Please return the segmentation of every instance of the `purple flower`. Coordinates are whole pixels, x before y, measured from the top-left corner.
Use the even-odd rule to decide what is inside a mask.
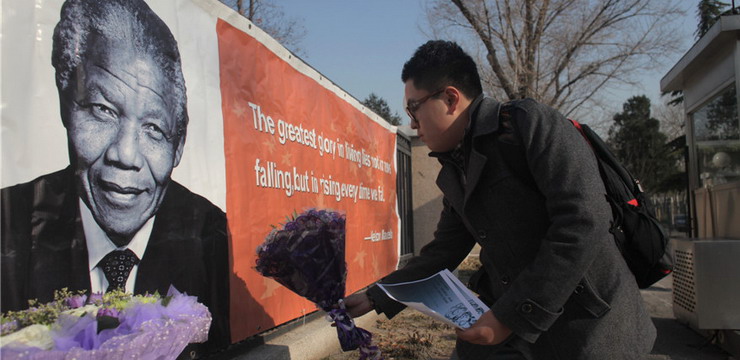
[[[17,330],[19,325],[17,320],[14,320],[4,323],[0,326],[0,334],[4,334],[3,335],[11,333]]]
[[[190,342],[202,342],[206,340],[211,318],[210,314],[204,305],[197,302],[197,298],[180,293],[172,287],[167,307],[158,295],[146,296],[117,295],[105,301],[99,293],[88,296],[73,296],[65,297],[68,293],[55,298],[54,302],[22,311],[25,317],[37,316],[51,305],[55,311],[52,328],[44,327],[53,341],[53,345],[44,346],[48,348],[53,347],[47,356],[39,357],[44,359],[56,358],[70,351],[87,358],[120,358],[125,351],[126,358],[173,358]],[[36,354],[45,350],[24,347],[4,346],[0,351],[0,358],[17,358],[21,356]],[[2,331],[12,331],[21,321],[16,319],[12,320],[3,318]],[[152,344],[154,338],[163,343]],[[86,300],[92,304],[84,306]],[[125,339],[118,337],[128,335]]]
[[[88,304],[94,304],[98,305],[103,303],[103,294],[98,292],[99,293],[92,293],[88,299],[87,298]]]
[[[336,310],[332,308],[344,295],[346,279],[345,244],[345,226],[346,218],[343,214],[331,211],[311,209],[300,214],[284,225],[282,229],[274,229],[257,249],[256,270],[264,276],[271,277],[292,291],[310,300],[332,315],[336,323],[341,346],[344,351],[361,348],[361,359],[372,355],[375,359],[381,355],[372,342],[370,333],[355,326],[350,316],[343,310]]]
[[[75,295],[77,296],[72,296],[66,299],[66,305],[71,308],[74,309],[81,307],[86,304],[87,296],[85,295]]]
[[[119,316],[119,312],[114,308],[101,308],[97,313],[97,317],[107,316],[109,317],[118,318]]]
[[[345,216],[338,212],[311,209],[296,216],[295,219],[285,224],[282,229],[274,229],[257,249],[258,256],[256,270],[264,276],[271,277],[294,292],[318,304],[322,309],[329,311],[338,300],[344,296],[346,273],[346,265],[344,257],[345,247]]]

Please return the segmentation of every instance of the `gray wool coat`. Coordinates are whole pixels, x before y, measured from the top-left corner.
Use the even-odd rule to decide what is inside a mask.
[[[634,279],[608,231],[611,212],[593,155],[588,145],[571,123],[555,110],[531,100],[516,101],[510,113],[513,121],[499,124],[500,103],[481,96],[471,104],[471,121],[463,143],[465,163],[461,165],[450,153],[432,153],[443,165],[436,182],[444,195],[444,207],[432,242],[405,266],[382,279],[380,283],[393,283],[424,278],[444,268],[455,269],[476,243],[481,245],[481,261],[487,273],[477,290],[483,299],[489,301],[493,314],[514,331],[504,346],[515,348],[528,359],[640,359],[650,352],[656,336],[656,330],[647,312]],[[377,311],[392,317],[404,307],[387,297],[376,285],[367,290]],[[459,341],[457,351],[460,359],[485,359],[503,346],[479,346]],[[519,163],[531,172],[532,178],[517,176],[510,164],[514,156],[520,156]],[[506,152],[510,154],[506,163],[500,155]]]

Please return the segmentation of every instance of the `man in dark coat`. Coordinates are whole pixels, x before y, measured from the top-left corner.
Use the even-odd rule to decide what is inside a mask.
[[[507,109],[507,116],[500,116],[501,104],[483,96],[475,62],[456,44],[444,41],[430,41],[420,47],[404,66],[402,77],[411,125],[443,166],[436,182],[444,195],[444,206],[433,241],[404,267],[382,279],[385,284],[425,278],[444,268],[455,269],[476,243],[481,245],[480,256],[484,271],[474,287],[491,308],[470,329],[458,330],[457,358],[466,359],[640,359],[650,352],[656,334],[634,279],[608,231],[611,214],[593,154],[577,130],[559,112],[531,100],[516,101]],[[351,315],[359,316],[373,309],[392,317],[404,307],[387,297],[377,286],[344,299]],[[522,166],[524,171],[517,171],[514,166]]]
[[[62,120],[67,132],[70,166],[63,170],[2,190],[2,311],[26,309],[29,298],[45,302],[53,299],[53,292],[62,288],[104,292],[116,287],[138,294],[158,292],[164,295],[172,285],[208,306],[213,318],[207,349],[211,351],[229,345],[229,260],[225,213],[209,201],[171,180],[171,173],[182,157],[188,120],[186,92],[177,43],[165,23],[141,0],[96,1],[92,0],[68,0],[63,6],[53,39],[52,64],[55,68]],[[121,255],[131,264],[130,273],[112,275],[110,263]]]

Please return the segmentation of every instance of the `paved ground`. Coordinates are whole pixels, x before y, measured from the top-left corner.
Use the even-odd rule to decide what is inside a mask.
[[[648,289],[641,291],[657,329],[657,339],[650,359],[691,360],[697,359],[706,360],[725,360],[735,359],[714,344],[707,343],[707,339],[690,328],[676,320],[673,313],[672,296],[672,277],[669,276]]]
[[[669,276],[648,289],[641,291],[657,329],[657,339],[650,360],[740,360],[740,357],[735,358],[717,346],[707,341],[707,338],[676,320],[673,313],[672,294],[672,277]],[[223,359],[258,360],[286,360],[321,359],[330,354],[339,353],[335,330],[327,325],[323,319],[318,318],[274,338],[257,339],[260,344],[243,344],[247,346],[237,346],[213,358],[219,360]],[[359,326],[367,328],[379,317],[367,315],[359,319]],[[323,338],[327,341],[316,341]]]

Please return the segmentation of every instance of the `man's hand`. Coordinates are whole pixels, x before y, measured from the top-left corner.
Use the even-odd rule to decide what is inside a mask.
[[[347,311],[352,318],[356,318],[365,314],[372,310],[373,310],[373,305],[365,291],[361,291],[344,298],[344,302]]]
[[[458,338],[467,342],[480,345],[493,345],[500,344],[510,336],[513,331],[498,320],[490,310],[489,310],[480,317],[476,323],[466,330],[456,329],[456,331]]]

